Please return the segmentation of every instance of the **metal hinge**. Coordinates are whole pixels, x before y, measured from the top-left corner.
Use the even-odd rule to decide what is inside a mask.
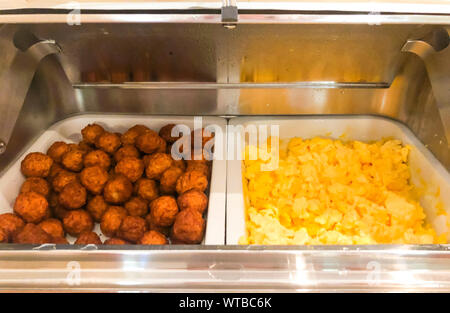
[[[221,20],[225,28],[229,29],[233,29],[237,26],[238,18],[238,9],[236,0],[223,0],[221,11]]]

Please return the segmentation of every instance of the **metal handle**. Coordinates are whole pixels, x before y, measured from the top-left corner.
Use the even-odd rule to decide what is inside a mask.
[[[4,72],[0,77],[0,154],[4,153],[14,128],[16,122],[21,110],[33,78],[39,64],[43,58],[51,54],[60,53],[61,51],[60,47],[52,40],[43,40],[32,45],[24,51],[18,49],[15,57],[11,65]]]
[[[424,62],[429,77],[433,92],[435,97],[446,136],[448,146],[450,146],[450,60],[449,34],[445,29],[439,28],[433,34],[433,42],[428,42],[424,40],[408,40],[402,48],[402,51],[413,53],[420,57]]]

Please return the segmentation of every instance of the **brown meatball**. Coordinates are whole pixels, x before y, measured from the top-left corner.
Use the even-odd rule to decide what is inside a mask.
[[[60,163],[63,155],[70,151],[70,147],[67,143],[59,141],[58,142],[54,142],[49,148],[47,151],[47,155],[51,157],[54,161]]]
[[[127,145],[134,145],[137,137],[151,130],[147,127],[143,125],[135,125],[127,131],[121,136],[121,140],[122,144]]]
[[[104,199],[102,195],[97,195],[89,201],[86,208],[96,222],[100,222],[103,215],[107,210],[108,209],[108,205]]]
[[[184,171],[186,170],[186,165],[185,160],[181,159],[179,160],[173,160],[173,166],[177,167]]]
[[[111,206],[103,215],[101,221],[101,225],[100,223],[101,230],[106,236],[111,237],[115,236],[119,229],[122,222],[127,215],[127,213],[125,209],[121,207],[115,206]]]
[[[68,240],[64,237],[52,237],[51,243],[56,244],[69,244]]]
[[[156,153],[166,153],[167,149],[167,143],[162,139],[159,146],[155,152]]]
[[[147,221],[147,226],[149,230],[154,230],[163,234],[167,236],[170,234],[171,227],[169,226],[162,226],[156,225],[151,216],[151,214],[149,214],[145,217],[146,223]]]
[[[206,176],[202,173],[196,170],[191,170],[193,171],[186,172],[179,177],[176,184],[176,190],[178,194],[181,194],[191,189],[196,189],[201,191],[205,191],[208,185],[208,181]]]
[[[159,193],[157,183],[153,180],[148,179],[144,178],[141,178],[136,182],[134,190],[136,195],[147,201],[151,201],[155,199],[159,196]]]
[[[51,211],[52,211],[54,217],[59,218],[57,219],[63,220],[66,215],[68,214],[69,210],[68,210],[63,206],[60,204],[56,205],[58,206],[53,207]]]
[[[148,165],[150,161],[152,155],[144,155],[142,158],[143,164],[144,162],[144,164],[145,169]]]
[[[150,157],[148,165],[146,169],[146,176],[151,179],[159,179],[163,172],[169,168],[173,165],[173,160],[170,155],[169,155],[165,153],[155,153]]]
[[[51,218],[53,215],[52,216],[52,211],[49,206],[47,210],[46,209],[46,213],[44,219],[44,220],[47,219]]]
[[[80,176],[80,180],[82,184],[87,190],[96,195],[101,194],[109,178],[109,174],[103,167],[96,166],[86,168],[81,172]]]
[[[147,201],[139,197],[134,197],[129,200],[129,201],[125,203],[125,208],[130,216],[134,216],[143,217],[148,213],[148,205]]]
[[[52,243],[52,237],[41,228],[37,225],[31,223],[27,223],[17,234],[14,235],[13,240],[14,243],[25,244],[37,244]]]
[[[44,231],[53,237],[64,237],[65,235],[64,230],[62,224],[59,220],[52,218],[43,221],[38,224]]]
[[[50,183],[59,173],[65,171],[61,165],[57,163],[53,163],[53,164],[50,170],[49,176],[47,178]]]
[[[81,245],[94,244],[100,245],[103,243],[102,242],[99,236],[95,232],[91,231],[86,231],[81,233],[75,242],[75,244]]]
[[[156,132],[152,131],[149,131],[141,135],[136,138],[136,147],[142,152],[147,154],[151,154],[155,152],[159,149],[161,148],[161,146],[165,144],[165,142]]]
[[[138,244],[147,245],[163,245],[168,244],[168,242],[166,238],[163,234],[159,232],[154,230],[151,230],[147,232],[139,239]]]
[[[175,221],[173,225],[171,235],[174,240],[189,244],[196,244],[200,243],[203,239],[205,228],[205,221],[202,216],[198,211],[194,210],[187,209],[182,211],[176,216]]]
[[[122,239],[118,238],[111,238],[107,240],[104,243],[104,245],[125,245],[129,244],[128,242]]]
[[[100,135],[97,139],[95,144],[97,148],[102,150],[110,154],[112,154],[118,150],[121,145],[120,137],[117,134],[108,132],[104,132],[104,133]]]
[[[59,205],[59,194],[55,192],[52,190],[48,198],[48,203],[50,208],[53,208]]]
[[[175,154],[176,155],[178,156],[179,154],[175,152],[176,153],[172,154],[172,150],[173,144],[167,144],[165,153],[166,153],[172,156],[172,158]]]
[[[118,162],[127,157],[138,158],[140,157],[140,154],[136,147],[133,145],[128,144],[123,146],[114,154],[114,159]]]
[[[70,149],[70,150],[74,150],[79,148],[78,144],[74,143],[69,143],[68,145]]]
[[[117,236],[125,240],[135,243],[143,236],[147,229],[147,226],[145,221],[143,218],[134,216],[126,216],[123,220],[119,229]]]
[[[26,177],[46,177],[50,174],[50,170],[54,162],[52,158],[44,154],[39,152],[34,152],[36,153],[31,153],[27,155],[21,163],[21,170],[22,174]]]
[[[201,214],[203,214],[206,209],[208,205],[208,197],[202,192],[198,190],[194,189],[187,191],[178,197],[177,202],[180,211],[187,209],[192,209],[197,211]]]
[[[105,132],[104,128],[101,126],[97,124],[91,124],[82,129],[81,133],[84,141],[88,143],[89,144],[95,144],[98,137]]]
[[[160,180],[160,189],[161,193],[166,194],[174,194],[176,189],[176,183],[179,177],[183,174],[183,170],[177,167],[173,166],[162,173]]]
[[[186,245],[189,243],[184,242],[173,237],[173,234],[171,234],[170,237],[170,243],[173,245]]]
[[[171,135],[172,129],[177,125],[173,124],[168,124],[161,128],[159,132],[159,136],[165,140],[166,142],[171,144],[178,140],[180,137],[181,139],[181,135],[177,136],[173,136]]]
[[[4,232],[4,230],[0,228],[0,243],[7,243],[9,242],[9,238],[6,232],[5,230]]]
[[[63,220],[63,226],[65,231],[72,236],[77,237],[82,233],[86,231],[93,231],[94,223],[92,218],[88,212],[84,210],[72,210],[67,213]]]
[[[59,196],[59,203],[66,208],[70,210],[78,209],[85,205],[87,197],[87,193],[85,188],[81,184],[77,182],[73,182],[65,186]]]
[[[211,168],[206,162],[200,161],[189,161],[187,166],[186,171],[187,172],[195,170],[202,173],[207,177],[210,177],[211,175]]]
[[[84,156],[86,152],[79,149],[73,149],[68,152],[62,156],[62,165],[67,169],[74,172],[78,172],[82,170],[83,166],[83,162]]]
[[[118,204],[126,202],[131,196],[133,191],[133,187],[129,179],[122,175],[117,175],[110,179],[107,183],[104,189],[104,199],[109,203]]]
[[[84,167],[100,166],[106,170],[110,168],[111,164],[111,160],[109,155],[105,152],[101,150],[93,150],[85,155],[84,160]]]
[[[48,213],[48,203],[44,196],[35,192],[20,193],[15,202],[14,208],[14,212],[27,222],[30,223],[38,223],[44,219]]]
[[[33,191],[38,193],[42,195],[47,198],[49,196],[50,192],[50,186],[48,182],[44,179],[39,177],[31,177],[26,179],[26,180],[22,185],[20,191],[20,193],[24,193]]]
[[[24,221],[18,216],[12,213],[3,213],[5,214],[0,214],[0,229],[6,234],[8,242],[9,241],[11,241],[14,235],[20,231],[25,225]]]
[[[78,143],[78,149],[79,149],[85,152],[85,154],[86,154],[94,150],[92,146],[88,143],[86,141],[82,141]]]
[[[59,197],[58,193],[52,191],[49,196],[48,199],[48,203],[50,208],[53,208],[59,205]]]
[[[116,165],[115,170],[116,174],[121,174],[128,178],[131,182],[135,182],[140,178],[142,177],[144,170],[144,165],[143,161],[137,158],[131,157],[125,157]]]
[[[63,170],[53,179],[52,184],[54,191],[59,192],[63,190],[65,186],[71,183],[75,183],[79,181],[78,178],[78,174],[64,170]]]
[[[169,196],[162,196],[150,202],[150,210],[151,218],[155,225],[162,226],[171,226],[173,223],[178,212],[178,207],[176,201],[173,197]]]

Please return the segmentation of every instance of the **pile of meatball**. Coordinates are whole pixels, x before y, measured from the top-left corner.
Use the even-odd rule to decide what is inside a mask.
[[[46,154],[38,152],[28,154],[21,163],[21,171],[26,179],[14,204],[14,213],[0,214],[0,243],[45,244],[43,243],[68,244],[67,234],[76,238],[75,244],[101,244],[112,245],[135,244],[149,245],[180,244],[198,244],[202,242],[205,230],[205,221],[204,217],[208,204],[207,192],[211,173],[211,161],[205,159],[203,151],[192,150],[190,160],[172,158],[171,147],[180,138],[171,136],[174,123],[162,127],[158,133],[143,125],[135,125],[123,134],[110,132],[97,124],[90,124],[81,131],[83,140],[77,144],[61,142],[52,143]],[[202,128],[191,132],[188,144],[194,146],[194,135],[202,136],[202,149],[208,141],[212,142],[214,138]],[[99,223],[101,231],[108,239],[103,242],[94,229],[95,223]]]

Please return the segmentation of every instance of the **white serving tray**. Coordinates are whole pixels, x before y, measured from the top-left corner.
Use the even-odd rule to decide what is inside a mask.
[[[380,140],[384,138],[395,138],[412,147],[409,158],[412,184],[424,191],[420,199],[420,203],[424,207],[427,219],[439,234],[446,232],[448,242],[450,242],[449,228],[450,224],[450,174],[433,155],[414,135],[406,126],[388,118],[369,116],[329,116],[315,117],[311,116],[281,117],[265,116],[267,117],[240,117],[231,119],[228,124],[233,126],[240,125],[244,127],[248,125],[279,125],[279,139],[286,139],[294,137],[311,138],[318,136],[337,139],[367,141]],[[242,161],[236,160],[228,160],[227,203],[227,219],[226,244],[232,245],[238,243],[240,237],[246,235],[245,214],[242,175]],[[436,205],[443,205],[448,217],[444,215],[438,215]],[[228,136],[228,149],[234,144],[231,136]],[[241,133],[234,134],[244,140]]]
[[[20,171],[20,163],[27,154],[31,152],[41,152],[45,153],[51,144],[56,141],[77,142],[81,140],[81,129],[87,125],[93,123],[97,123],[103,126],[106,130],[114,132],[124,132],[131,127],[137,124],[142,124],[156,131],[168,123],[183,124],[193,129],[194,127],[194,117],[186,116],[181,116],[117,115],[84,114],[65,119],[53,125],[40,136],[4,173],[0,178],[0,213],[12,212],[15,200],[17,196],[21,186],[25,179]],[[224,244],[225,236],[225,211],[226,175],[226,161],[220,160],[213,160],[212,172],[210,185],[209,204],[207,214],[206,232],[203,244],[208,245],[219,245]],[[221,128],[225,135],[226,120],[218,117],[202,117],[202,121],[203,127],[214,124]],[[96,224],[94,231],[98,233],[103,241],[107,238],[100,231],[99,224]],[[226,148],[226,139],[224,135],[223,146],[224,151]],[[74,238],[67,236],[69,242],[74,243]]]

